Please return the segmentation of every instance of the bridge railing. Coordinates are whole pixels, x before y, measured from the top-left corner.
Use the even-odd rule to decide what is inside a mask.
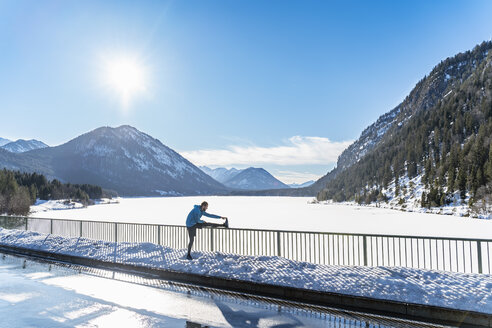
[[[198,230],[193,250],[209,252],[215,251],[240,255],[278,256],[293,260],[310,262],[316,264],[362,266],[395,266],[430,269],[457,272],[484,273],[492,274],[492,239],[481,239],[423,236],[365,234],[277,230],[247,229],[235,228],[223,229],[202,228]],[[79,237],[114,242],[148,242],[179,249],[186,248],[188,243],[186,226],[170,225],[58,219],[0,216],[0,227],[35,231],[67,237]]]

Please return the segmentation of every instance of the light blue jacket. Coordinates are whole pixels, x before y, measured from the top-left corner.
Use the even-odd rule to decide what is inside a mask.
[[[207,212],[201,210],[201,206],[199,205],[194,205],[194,207],[190,212],[187,217],[186,224],[187,227],[191,227],[197,224],[198,223],[203,223],[205,222],[199,219],[203,216],[201,215],[203,215],[207,217],[214,218],[221,218],[221,216],[216,215],[207,213]]]

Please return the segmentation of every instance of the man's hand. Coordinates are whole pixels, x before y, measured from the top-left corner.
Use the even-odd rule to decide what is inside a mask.
[[[223,217],[221,218],[225,220],[224,221],[223,225],[225,228],[229,228],[229,225],[227,217]]]

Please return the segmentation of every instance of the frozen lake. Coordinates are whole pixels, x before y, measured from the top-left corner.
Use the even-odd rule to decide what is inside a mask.
[[[118,204],[101,204],[84,208],[42,211],[42,206],[33,207],[33,217],[111,221],[162,224],[184,225],[188,213],[194,205],[206,200],[209,204],[208,212],[229,217],[231,227],[242,228],[336,232],[388,234],[453,237],[492,238],[492,221],[453,216],[412,212],[404,212],[395,210],[361,206],[354,206],[338,204],[310,204],[311,198],[289,197],[252,197],[230,196],[207,196],[205,197],[166,197],[144,198],[121,198]]]

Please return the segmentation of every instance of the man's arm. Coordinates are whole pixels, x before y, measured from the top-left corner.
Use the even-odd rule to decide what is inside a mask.
[[[203,212],[202,214],[207,217],[212,218],[214,218],[219,219],[223,217],[217,215],[206,213],[208,212]]]

